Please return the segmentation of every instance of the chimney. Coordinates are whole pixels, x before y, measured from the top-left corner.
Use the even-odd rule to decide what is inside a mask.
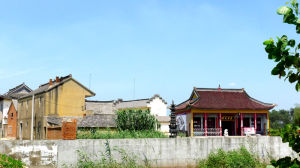
[[[56,76],[56,81],[54,82],[59,83],[60,81],[60,80],[58,76]]]
[[[49,86],[52,86],[53,82],[51,78],[49,81]]]
[[[221,91],[221,88],[219,83],[218,91]]]

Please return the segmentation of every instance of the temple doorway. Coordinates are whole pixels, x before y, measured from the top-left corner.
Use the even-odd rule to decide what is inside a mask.
[[[234,121],[222,121],[222,133],[224,136],[224,132],[226,128],[228,131],[228,135],[231,136],[235,135],[235,125]]]

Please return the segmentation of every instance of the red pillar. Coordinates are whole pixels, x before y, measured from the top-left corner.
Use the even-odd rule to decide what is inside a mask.
[[[243,136],[243,113],[241,113],[240,117],[241,115],[241,136]]]
[[[237,137],[238,133],[238,117],[235,117],[235,134]]]
[[[220,136],[222,136],[222,128],[221,117],[221,113],[219,113],[219,127],[220,131],[219,129],[220,133]]]
[[[205,115],[205,136],[207,136],[207,113],[203,114]]]
[[[254,115],[254,121],[255,133],[256,135],[257,125],[257,116],[255,112]]]

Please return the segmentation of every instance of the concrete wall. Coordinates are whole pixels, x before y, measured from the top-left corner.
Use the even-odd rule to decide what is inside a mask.
[[[188,165],[195,165],[198,159],[206,158],[210,152],[215,151],[220,148],[227,150],[231,150],[239,148],[244,145],[252,152],[263,160],[277,159],[286,156],[297,157],[297,154],[289,147],[287,143],[282,143],[281,137],[274,137],[263,136],[259,137],[212,137],[190,138],[181,138],[171,139],[167,138],[159,139],[114,139],[108,140],[111,147],[115,146],[126,150],[128,154],[134,153],[141,162],[145,157],[151,162],[153,166],[162,167],[184,167]],[[32,167],[62,167],[64,163],[67,165],[76,164],[78,157],[76,149],[89,154],[100,156],[100,152],[105,152],[105,145],[106,140],[54,140],[24,141],[2,141],[0,144],[0,153],[4,153],[13,156],[17,158],[21,158],[24,162]],[[112,154],[117,158],[119,157],[117,153]]]

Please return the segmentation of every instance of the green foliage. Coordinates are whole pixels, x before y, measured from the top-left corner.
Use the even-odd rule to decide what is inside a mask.
[[[214,152],[210,153],[207,159],[206,160],[202,160],[198,162],[198,167],[203,168],[210,168],[214,167],[223,168],[245,168],[266,167],[266,165],[262,163],[259,162],[252,154],[248,152],[246,148],[242,147],[241,149],[225,152],[224,150],[220,149],[215,153]]]
[[[158,126],[159,128],[159,123],[155,117],[154,115],[151,115],[149,110],[139,110],[141,109],[136,110],[132,109],[127,109],[129,110],[123,110],[117,111],[116,125],[117,125],[118,130],[122,131],[127,130],[131,131],[150,130],[155,130]]]
[[[298,50],[300,49],[300,43],[296,45],[296,41],[293,39],[288,40],[288,36],[284,35],[280,38],[277,37],[277,43],[272,39],[264,41],[263,45],[266,45],[265,50],[268,54],[268,58],[278,63],[272,70],[270,74],[279,76],[279,78],[284,77],[291,83],[296,82],[295,87],[296,91],[300,91],[300,61],[299,54]],[[298,4],[297,0],[290,0],[289,6],[283,6],[278,9],[277,12],[279,15],[283,15],[283,22],[285,23],[292,24],[296,26],[296,33],[300,35],[300,19],[297,17],[299,13]],[[294,52],[289,51],[294,48]]]
[[[288,124],[288,126],[287,124],[283,130],[282,129],[281,135],[283,142],[289,142],[289,146],[293,148],[292,149],[298,153],[300,152],[300,137],[298,133],[297,134],[297,130],[300,130],[299,126]]]
[[[300,162],[296,159],[292,160],[291,157],[284,157],[286,158],[282,158],[277,161],[271,161],[271,163],[274,167],[285,168],[300,168]]]
[[[115,131],[107,129],[108,130],[98,129],[80,129],[78,130],[77,131],[77,139],[115,139],[134,138],[167,138],[167,136],[162,133],[163,132],[149,130],[139,131]]]
[[[272,110],[269,115],[270,123],[270,128],[275,129],[280,129],[285,128],[283,127],[287,124],[290,124],[292,121],[292,115],[293,109],[292,109],[288,111],[289,110],[283,110],[283,109],[278,111],[276,110]]]
[[[294,110],[293,122],[295,126],[296,125],[300,126],[300,107],[296,107]]]
[[[0,168],[23,168],[24,164],[21,162],[23,161],[17,160],[11,157],[4,154],[0,154]]]
[[[133,154],[129,154],[123,149],[116,147],[111,148],[109,143],[110,142],[106,141],[105,146],[105,151],[101,153],[100,157],[96,156],[95,155],[96,159],[91,159],[91,156],[82,151],[78,150],[79,159],[77,163],[76,168],[145,168],[150,167],[150,164],[147,158],[144,161],[144,165],[137,164],[137,156]],[[112,152],[118,153],[120,160],[115,159],[113,155],[112,156]]]
[[[281,129],[274,129],[270,128],[270,136],[280,136],[281,134]]]
[[[283,130],[282,128],[281,135],[283,142],[289,142],[289,146],[295,151],[299,154],[300,150],[300,137],[298,133],[296,132],[300,129],[299,126],[288,124],[288,126],[287,124]],[[286,158],[282,158],[276,161],[274,160],[271,162],[273,166],[281,168],[291,167],[294,168],[300,168],[300,162],[296,159],[293,160],[289,157],[284,157]]]

